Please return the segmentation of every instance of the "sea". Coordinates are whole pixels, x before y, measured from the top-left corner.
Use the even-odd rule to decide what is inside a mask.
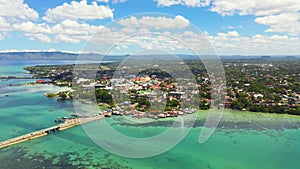
[[[185,138],[174,147],[163,153],[151,157],[137,158],[125,157],[110,152],[102,148],[91,139],[82,126],[77,126],[70,129],[53,133],[47,136],[25,142],[5,148],[0,149],[0,169],[66,169],[70,168],[91,169],[99,169],[103,168],[110,169],[124,168],[145,169],[300,169],[300,117],[282,114],[271,114],[225,110],[220,123],[213,135],[204,143],[198,143],[199,135],[203,129],[203,125],[208,113],[207,111],[199,111],[194,125]],[[22,84],[35,80],[29,79],[24,80],[18,79],[0,80],[0,142],[8,139],[48,127],[56,125],[54,121],[57,117],[65,117],[75,113],[73,101],[58,101],[54,98],[47,98],[43,94],[49,92],[56,92],[68,89],[47,84],[33,85],[9,85],[13,84]],[[168,129],[175,119],[156,120],[142,125],[134,122],[130,123],[120,115],[103,119],[119,132],[125,135],[138,138],[145,138],[154,136]],[[19,76],[30,76],[23,68],[27,66],[54,64],[73,64],[75,61],[61,60],[33,60],[12,60],[0,60],[0,76],[14,75]],[[97,125],[98,121],[84,124],[90,126]],[[117,147],[117,143],[123,144],[121,140],[112,140]],[[98,133],[100,137],[106,137],[107,133]]]

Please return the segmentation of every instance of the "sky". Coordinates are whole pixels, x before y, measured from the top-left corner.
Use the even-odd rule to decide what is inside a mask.
[[[130,53],[137,53],[142,50],[160,50],[175,53],[190,53],[185,48],[202,50],[209,48],[208,53],[215,53],[219,55],[300,55],[300,0],[178,0],[0,0],[0,52],[25,51],[57,51],[74,52],[91,51],[91,44],[96,44],[103,47],[96,52],[102,53],[114,45],[114,49],[110,51],[115,54]],[[150,32],[159,34],[152,37],[145,38]]]

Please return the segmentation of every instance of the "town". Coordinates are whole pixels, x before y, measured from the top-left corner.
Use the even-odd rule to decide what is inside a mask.
[[[213,104],[211,81],[208,74],[205,69],[204,65],[198,61],[189,60],[185,62],[189,67],[195,78],[195,84],[186,79],[182,78],[183,83],[179,84],[171,75],[157,68],[149,69],[142,71],[137,74],[132,74],[125,78],[114,78],[115,70],[119,63],[115,62],[101,64],[93,78],[83,78],[92,76],[88,73],[96,65],[83,65],[80,73],[82,76],[78,77],[74,75],[74,65],[40,66],[27,67],[26,70],[33,74],[33,78],[38,78],[37,83],[52,83],[59,86],[67,86],[72,87],[72,91],[61,92],[57,95],[49,94],[50,97],[57,96],[58,100],[75,99],[79,98],[84,102],[88,103],[92,101],[90,96],[95,96],[95,99],[98,104],[107,106],[113,115],[130,115],[136,117],[162,118],[169,117],[192,113],[199,109],[206,110],[212,108],[219,108],[224,106],[225,108],[244,111],[274,113],[300,115],[300,60],[295,59],[291,60],[256,60],[223,60],[223,65],[226,76],[226,92],[224,93],[224,104]],[[196,86],[196,90],[187,88],[190,86]],[[188,106],[184,103],[188,102],[194,102]]]

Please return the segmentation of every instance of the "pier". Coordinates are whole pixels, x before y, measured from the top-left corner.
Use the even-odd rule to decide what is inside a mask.
[[[104,116],[99,114],[97,115],[88,117],[80,118],[69,119],[65,121],[65,122],[55,126],[50,127],[37,131],[32,132],[27,134],[10,139],[0,142],[0,149],[6,147],[20,143],[37,138],[41,137],[46,136],[57,131],[65,130],[73,127],[79,125],[93,121],[100,120],[104,118]]]

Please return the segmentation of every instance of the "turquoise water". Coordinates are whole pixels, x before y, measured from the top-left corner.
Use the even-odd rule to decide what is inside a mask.
[[[59,60],[61,61],[53,60],[0,60],[0,76],[7,76],[11,75],[18,76],[26,76],[26,71],[22,69],[27,66],[38,65],[46,65],[53,64],[51,65],[62,64],[71,64],[75,63],[75,61],[69,60]]]
[[[203,144],[198,144],[198,138],[202,128],[207,112],[201,111],[195,125],[185,139],[175,147],[169,151],[160,155],[148,158],[136,159],[121,157],[108,152],[98,147],[86,134],[81,126],[76,127],[41,138],[33,140],[9,147],[0,150],[0,169],[17,169],[24,168],[28,169],[37,168],[135,168],[139,169],[146,168],[167,168],[180,169],[184,168],[193,169],[263,169],[298,169],[300,165],[299,157],[300,155],[300,118],[296,116],[269,114],[245,112],[226,111],[220,124],[218,129],[210,139]],[[57,117],[67,116],[75,112],[71,102],[58,102],[54,99],[50,99],[42,95],[46,92],[65,90],[65,88],[60,88],[49,85],[23,86],[7,86],[7,84],[28,82],[28,80],[14,80],[0,81],[0,140],[4,140],[10,138],[36,130],[54,125],[54,119]],[[113,128],[126,135],[141,138],[155,135],[165,131],[173,121],[169,120],[154,121],[150,123],[141,125],[134,123],[129,123],[121,117],[113,117],[106,120],[111,124]],[[14,70],[22,70],[22,64],[10,67]],[[93,126],[97,126],[98,122],[93,122],[85,125]],[[1,65],[1,71],[5,69]]]

